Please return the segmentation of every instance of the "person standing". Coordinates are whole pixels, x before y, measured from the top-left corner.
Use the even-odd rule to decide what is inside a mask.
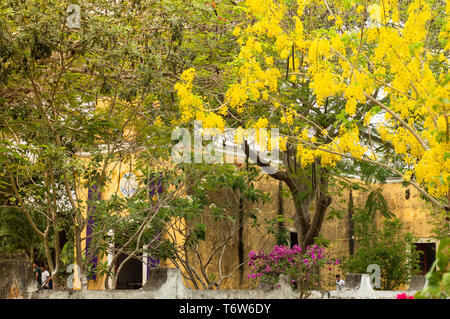
[[[42,272],[39,266],[35,263],[33,263],[34,275],[36,281],[38,282],[39,286],[43,285],[42,284]]]
[[[42,288],[45,289],[52,289],[51,279],[53,279],[48,271],[45,266],[41,266],[42,276]]]
[[[345,285],[345,281],[341,279],[339,274],[336,274],[336,290],[341,290],[343,289]]]

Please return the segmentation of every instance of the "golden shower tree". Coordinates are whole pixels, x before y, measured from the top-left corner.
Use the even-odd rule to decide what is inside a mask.
[[[332,176],[337,174],[343,163],[374,167],[399,177],[414,187],[439,210],[448,215],[450,176],[449,127],[448,119],[450,87],[448,79],[449,30],[449,4],[441,1],[416,0],[411,2],[391,0],[387,1],[248,0],[236,5],[246,18],[236,24],[233,32],[239,45],[239,52],[225,75],[228,84],[221,103],[202,97],[196,87],[196,78],[201,79],[201,70],[187,69],[176,86],[181,114],[178,124],[185,124],[193,120],[202,120],[204,126],[222,129],[227,125],[242,128],[280,128],[279,148],[283,153],[283,167],[271,176],[286,183],[290,190],[296,206],[295,220],[302,245],[310,244],[319,233],[321,224],[331,200],[328,189]],[[242,134],[236,134],[236,141],[242,140]]]

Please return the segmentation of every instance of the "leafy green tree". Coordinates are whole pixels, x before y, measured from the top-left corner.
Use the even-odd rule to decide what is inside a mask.
[[[192,64],[205,66],[204,70],[210,77],[208,93],[217,97],[215,86],[221,81],[217,66],[229,60],[227,53],[235,46],[226,40],[232,36],[215,6],[198,0],[142,1],[24,1],[8,0],[0,3],[0,162],[1,166],[0,175],[8,184],[2,191],[10,203],[21,211],[30,226],[43,244],[46,260],[58,286],[57,274],[61,271],[62,230],[73,236],[82,287],[86,287],[90,260],[81,247],[87,238],[82,234],[88,223],[87,204],[80,199],[80,192],[95,185],[100,192],[112,180],[108,166],[134,158],[145,175],[162,161],[169,159],[171,127],[163,125],[178,117],[178,110],[173,106],[175,99],[173,87],[181,71]],[[123,225],[123,246],[117,249],[126,249],[139,238],[152,216],[157,214],[157,207],[142,207],[140,195],[122,200],[113,199],[107,211],[113,216],[121,209],[130,209],[140,224],[130,227]],[[72,29],[67,23],[69,4],[79,4],[81,27]],[[90,235],[91,239],[106,237],[113,224],[104,224],[98,232]],[[45,224],[38,222],[37,216],[44,216]],[[149,184],[141,184],[142,194]],[[102,246],[106,241],[92,240]]]
[[[440,241],[437,251],[436,255],[436,259],[430,270],[427,274],[426,277],[428,284],[422,291],[417,292],[414,296],[414,298],[421,299],[431,299],[448,298],[450,294],[450,240],[447,238]]]
[[[444,48],[448,48],[443,3],[439,1],[419,2],[360,3],[356,1],[296,1],[250,0],[237,3],[233,10],[248,18],[232,20],[236,26],[233,31],[240,48],[223,73],[227,86],[223,92],[224,100],[212,98],[205,93],[208,81],[202,66],[193,66],[185,71],[176,86],[181,116],[173,125],[186,125],[193,120],[203,120],[206,127],[222,128],[226,125],[244,130],[251,128],[279,128],[282,165],[278,171],[269,175],[288,187],[295,205],[295,223],[301,247],[313,242],[313,238],[317,237],[331,200],[330,190],[337,177],[355,172],[359,175],[369,174],[373,177],[397,176],[404,179],[447,216],[448,174],[448,123],[445,111],[448,86]],[[429,81],[420,84],[422,88],[430,86],[428,93],[418,87],[416,81],[424,81],[425,72]],[[400,56],[396,48],[400,48],[408,58],[407,62]],[[419,66],[414,74],[406,62]],[[267,163],[255,160],[260,167],[268,167]],[[420,33],[412,25],[420,24]],[[247,154],[252,152],[251,147],[245,147]],[[437,11],[432,20],[432,9]],[[438,44],[443,50],[435,50]],[[413,125],[408,121],[417,120]],[[430,106],[424,106],[426,100]]]
[[[242,232],[245,226],[250,226],[261,233],[260,245],[262,249],[270,236],[270,232],[265,230],[266,223],[258,216],[262,208],[270,199],[270,195],[256,188],[255,183],[260,178],[259,171],[256,167],[250,166],[246,169],[238,168],[233,165],[210,164],[182,165],[184,177],[191,185],[186,197],[173,200],[160,212],[165,216],[166,238],[155,250],[153,254],[169,260],[182,271],[183,276],[192,288],[219,289],[224,281],[239,271],[248,260],[243,254],[244,237]],[[238,251],[238,262],[233,264],[226,260],[226,255],[233,254]]]
[[[164,59],[172,59],[175,64],[180,61],[172,57],[173,45],[178,39],[172,35],[181,26],[166,18],[168,9],[181,5],[180,1],[171,2],[174,7],[158,2],[138,3],[134,1],[80,1],[81,28],[72,29],[66,24],[67,8],[74,1],[10,1],[0,3],[0,61],[1,68],[0,85],[1,175],[9,184],[5,191],[9,201],[23,213],[31,227],[43,242],[47,263],[58,287],[57,275],[60,270],[61,244],[60,232],[65,225],[70,225],[75,238],[76,259],[84,288],[86,264],[81,246],[83,230],[87,226],[86,205],[80,199],[79,192],[95,184],[101,189],[110,177],[106,169],[110,163],[128,156],[160,134],[156,127],[142,128],[154,123],[161,109],[154,107],[161,89],[160,84],[167,66]],[[44,216],[46,223],[42,226],[35,219],[34,211]],[[80,160],[80,154],[91,154],[88,160]],[[163,92],[167,97],[171,93]]]
[[[44,254],[42,243],[31,227],[26,219],[19,210],[11,208],[1,209],[0,216],[0,252],[10,254],[24,253],[30,261],[36,261],[45,260],[45,252]]]
[[[367,267],[371,264],[375,264],[380,267],[381,275],[381,289],[386,290],[392,290],[408,283],[410,276],[419,272],[419,254],[415,249],[414,243],[415,239],[412,233],[405,233],[403,230],[403,224],[398,218],[392,217],[388,219],[384,219],[382,229],[377,229],[373,216],[369,212],[362,210],[355,214],[353,218],[355,227],[355,234],[359,247],[354,255],[349,257],[343,264],[342,267],[347,273],[367,273]]]

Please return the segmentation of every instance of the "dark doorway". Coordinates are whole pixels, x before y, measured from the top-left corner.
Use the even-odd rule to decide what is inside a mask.
[[[431,267],[435,260],[436,254],[436,248],[435,243],[416,243],[416,251],[420,251],[420,274],[422,275],[426,275],[426,274],[431,268]]]
[[[296,232],[290,232],[290,248],[291,248],[296,245],[298,245],[298,233]]]
[[[122,267],[117,282],[116,289],[138,289],[142,287],[142,264],[141,260],[134,258],[130,258]],[[129,256],[124,254],[120,254],[117,260],[116,267],[116,272],[120,264]]]

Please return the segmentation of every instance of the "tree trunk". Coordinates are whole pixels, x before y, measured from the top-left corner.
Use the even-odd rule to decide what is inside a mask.
[[[312,194],[300,196],[303,192],[308,192],[308,187],[303,184],[295,183],[289,183],[288,185],[290,189],[295,208],[295,228],[297,228],[299,245],[304,249],[309,245],[314,244],[314,238],[319,236],[320,232],[327,209],[331,203],[331,198],[328,194],[328,178],[322,173],[318,181],[317,188],[315,189],[314,200],[311,195]],[[311,221],[310,212],[312,203],[315,203],[315,212]],[[302,201],[298,199],[302,197]]]
[[[328,194],[328,171],[320,165],[320,160],[316,159],[312,165],[311,170],[311,176],[307,176],[308,172],[305,168],[298,172],[296,164],[293,171],[290,165],[289,154],[285,153],[285,163],[286,171],[278,171],[268,175],[275,179],[286,183],[291,193],[295,209],[295,228],[297,228],[299,245],[303,249],[315,242],[313,238],[319,235],[326,211],[331,202],[331,198]],[[267,163],[263,163],[257,155],[250,148],[245,139],[243,146],[246,156],[256,160],[257,165],[263,168],[271,165]],[[312,203],[316,203],[315,213],[311,222],[310,210]]]
[[[78,275],[80,282],[82,295],[84,295],[86,290],[87,290],[87,279],[83,266],[83,262],[81,245],[82,227],[80,227],[76,224],[74,229],[75,235],[75,241],[76,259],[76,263],[78,267]],[[77,219],[74,221],[77,223]]]

